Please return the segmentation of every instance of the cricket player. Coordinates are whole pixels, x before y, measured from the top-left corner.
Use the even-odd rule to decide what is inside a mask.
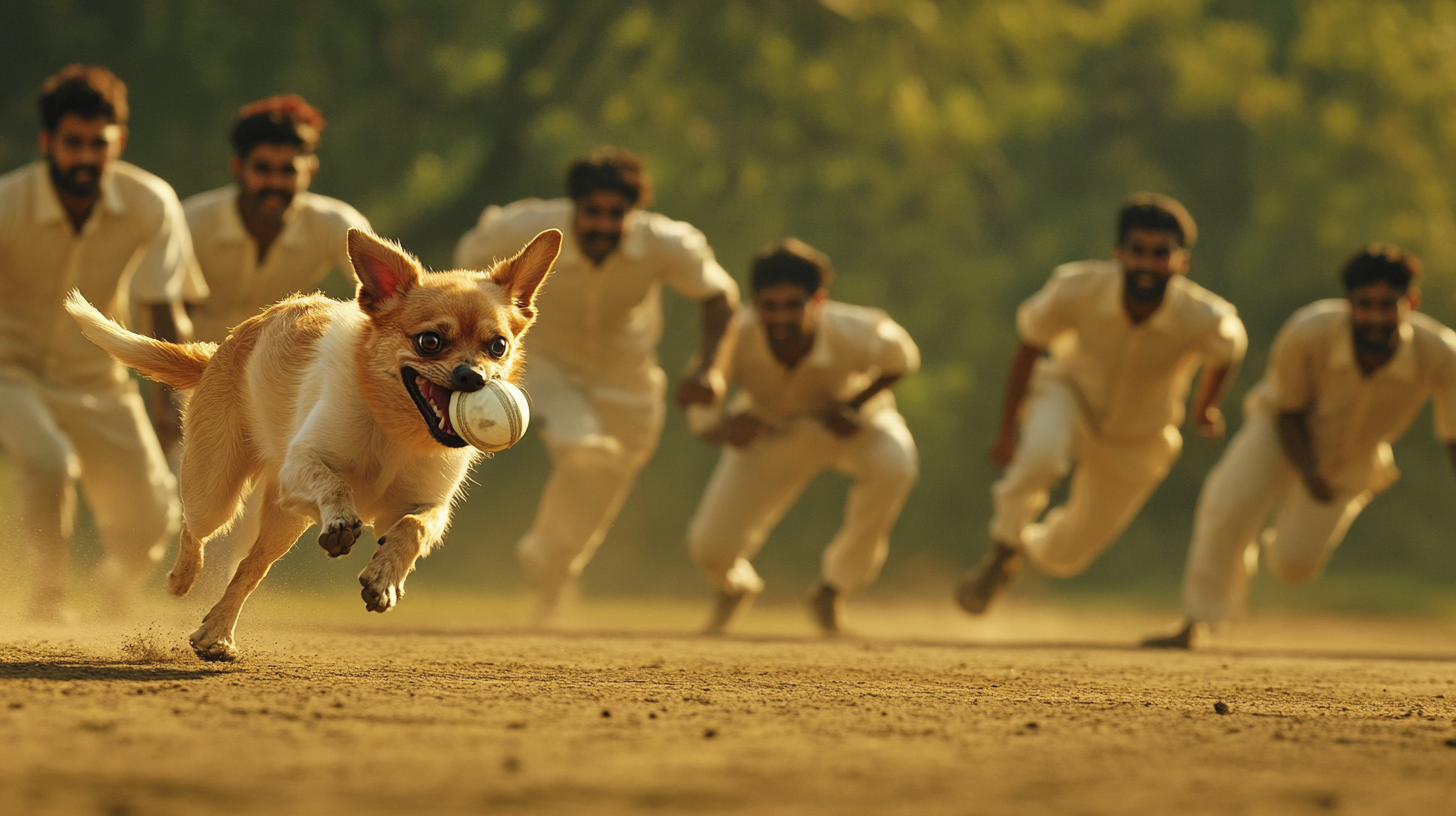
[[[201,280],[190,278],[186,300],[197,340],[222,343],[233,327],[293,293],[313,291],[333,268],[353,280],[353,270],[347,256],[346,234],[349,228],[371,229],[368,221],[349,204],[307,190],[320,167],[316,151],[325,122],[320,112],[301,97],[292,94],[275,96],[245,105],[237,112],[230,138],[234,152],[229,164],[233,184],[192,196],[183,202],[199,265]],[[257,536],[261,494],[250,494],[244,511],[232,528],[209,547],[241,559]]]
[[[1060,266],[1041,290],[1021,305],[1016,318],[1021,342],[1013,357],[1001,422],[991,459],[1007,469],[993,488],[992,553],[957,586],[957,601],[968,613],[984,613],[1028,559],[1044,572],[1061,578],[1078,574],[1123,531],[1167,473],[1182,448],[1179,428],[1193,375],[1201,365],[1203,373],[1192,407],[1192,423],[1205,438],[1220,438],[1225,426],[1218,405],[1231,372],[1246,351],[1247,336],[1233,306],[1186,278],[1197,228],[1182,204],[1165,196],[1144,193],[1133,196],[1120,210],[1114,261],[1086,261]],[[1076,463],[1067,503],[1037,520],[1049,502],[1049,491]]]
[[[43,159],[0,177],[0,442],[16,466],[20,532],[35,554],[34,582],[28,614],[38,620],[59,620],[68,615],[63,604],[79,479],[106,551],[97,574],[108,611],[122,612],[133,588],[149,574],[179,522],[179,503],[161,443],[177,439],[179,428],[171,394],[154,390],[152,419],[127,371],[84,337],[61,303],[73,287],[108,314],[123,318],[134,308],[148,313],[158,338],[188,341],[191,328],[181,305],[184,283],[196,264],[181,205],[168,183],[119,159],[126,142],[128,113],[126,86],[106,68],[73,64],[45,81],[39,102]]]
[[[1261,546],[1272,573],[1286,583],[1303,583],[1317,577],[1357,516],[1375,496],[1398,479],[1390,444],[1403,435],[1428,398],[1433,398],[1436,432],[1456,464],[1456,332],[1417,311],[1420,261],[1394,246],[1375,244],[1355,252],[1342,269],[1345,298],[1318,301],[1295,312],[1276,337],[1265,377],[1245,399],[1245,422],[1204,484],[1197,506],[1183,589],[1185,624],[1174,634],[1143,641],[1149,647],[1190,648],[1214,625],[1240,610]]]
[[[827,468],[853,477],[842,526],[822,557],[822,578],[810,596],[811,614],[825,635],[840,633],[845,596],[870,584],[887,555],[889,533],[919,472],[916,448],[889,388],[919,365],[919,351],[907,333],[882,311],[828,300],[828,285],[834,273],[827,256],[792,237],[762,250],[752,262],[753,309],[742,311],[736,322],[735,340],[722,362],[725,381],[740,387],[723,416],[698,431],[706,439],[725,448],[690,527],[689,546],[693,560],[720,591],[706,634],[721,634],[765,586],[749,561],[809,483]]]
[[[566,199],[530,200],[486,208],[477,225],[459,241],[455,261],[461,268],[487,268],[493,260],[510,257],[541,230],[555,227],[567,235],[550,280],[538,298],[539,317],[528,338],[530,362],[524,381],[553,464],[533,525],[516,547],[525,571],[540,592],[534,619],[544,624],[554,613],[563,589],[582,571],[617,515],[637,475],[655,449],[664,418],[665,376],[658,363],[657,348],[662,329],[661,286],[665,282],[682,296],[701,303],[702,337],[697,368],[686,377],[677,393],[680,404],[710,403],[721,397],[721,389],[710,374],[739,298],[736,282],[719,265],[701,231],[648,210],[652,185],[639,157],[622,149],[600,148],[569,165]]]
[[[279,95],[248,104],[239,110],[230,135],[234,153],[229,164],[233,184],[192,196],[183,203],[208,297],[189,300],[188,307],[197,340],[221,343],[234,326],[291,294],[313,291],[332,268],[353,277],[345,248],[348,228],[370,229],[368,221],[355,209],[344,202],[307,191],[320,166],[316,151],[325,122],[319,111],[297,95]]]

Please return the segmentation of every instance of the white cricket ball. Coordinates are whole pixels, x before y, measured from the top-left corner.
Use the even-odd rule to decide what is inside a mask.
[[[455,391],[450,398],[449,411],[451,426],[460,437],[477,449],[488,452],[495,452],[511,447],[523,437],[529,425],[529,408],[525,395],[518,387],[504,380],[493,379],[486,382],[485,387],[473,392]]]

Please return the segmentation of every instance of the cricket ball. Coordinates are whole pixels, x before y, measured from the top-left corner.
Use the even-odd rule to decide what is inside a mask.
[[[529,408],[524,392],[505,380],[491,379],[479,390],[471,392],[457,391],[451,395],[449,410],[451,426],[458,435],[473,447],[486,452],[496,452],[510,447],[522,438],[529,426]]]

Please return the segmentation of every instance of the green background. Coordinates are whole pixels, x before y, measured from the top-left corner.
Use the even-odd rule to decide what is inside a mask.
[[[838,266],[837,298],[886,307],[920,342],[925,368],[897,391],[922,453],[922,480],[904,511],[877,595],[947,597],[954,577],[984,551],[993,468],[986,456],[998,414],[1016,307],[1060,262],[1109,255],[1115,208],[1129,191],[1153,188],[1184,200],[1202,227],[1193,276],[1237,305],[1251,334],[1251,355],[1227,402],[1234,428],[1280,322],[1305,302],[1338,294],[1336,267],[1351,248],[1371,240],[1397,241],[1427,260],[1426,309],[1447,324],[1456,319],[1453,150],[1456,146],[1456,3],[1365,0],[988,0],[962,3],[886,0],[711,2],[400,0],[223,3],[191,0],[37,0],[0,6],[0,169],[35,158],[35,91],[43,78],[71,60],[107,64],[129,83],[133,110],[127,158],[169,180],[183,197],[228,182],[226,132],[239,105],[271,93],[301,92],[328,116],[315,189],[348,201],[433,267],[448,267],[454,244],[486,205],[561,193],[564,163],[595,144],[615,143],[646,153],[658,185],[657,210],[702,228],[725,266],[741,280],[754,247],[792,233],[828,252]],[[1456,481],[1424,415],[1396,451],[1405,477],[1355,524],[1318,589],[1260,595],[1349,610],[1445,610],[1456,571]],[[688,436],[674,413],[657,454],[582,584],[586,593],[706,596],[709,589],[687,561],[682,537],[716,452]],[[427,560],[411,584],[515,592],[524,585],[510,548],[529,522],[547,461],[535,438],[482,464],[444,548]],[[1189,433],[1183,458],[1126,535],[1083,576],[1064,582],[1030,581],[1026,593],[1116,595],[1173,609],[1197,488],[1221,449]],[[810,489],[757,559],[774,599],[805,592],[842,507],[844,479],[829,475]],[[330,563],[307,537],[271,580],[284,587],[351,586],[361,559]],[[696,339],[695,307],[670,297],[664,367],[679,372]]]

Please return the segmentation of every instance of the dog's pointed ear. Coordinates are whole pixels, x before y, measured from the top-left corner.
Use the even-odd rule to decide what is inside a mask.
[[[498,265],[492,273],[492,280],[509,291],[513,302],[519,312],[528,319],[535,318],[534,302],[539,288],[549,274],[562,246],[563,234],[557,229],[549,229],[540,233],[514,257]]]
[[[356,297],[361,308],[368,313],[376,313],[391,301],[406,293],[420,282],[420,269],[418,262],[395,243],[386,241],[365,230],[350,228],[347,234],[348,255],[359,282]]]

